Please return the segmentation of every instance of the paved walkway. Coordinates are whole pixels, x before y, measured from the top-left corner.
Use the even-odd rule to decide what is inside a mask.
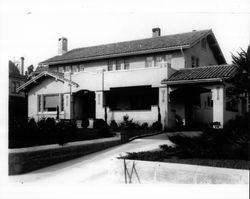
[[[112,164],[112,160],[114,160],[121,155],[123,155],[127,152],[134,152],[151,150],[159,148],[159,145],[166,144],[172,144],[168,139],[166,134],[160,134],[158,135],[152,136],[134,140],[128,143],[114,147],[98,152],[81,157],[73,160],[58,164],[38,170],[23,175],[11,176],[9,177],[9,181],[15,183],[20,183],[24,184],[31,183],[44,183],[48,186],[48,183],[63,183],[68,184],[85,182],[83,183],[113,183],[109,181],[108,172],[109,165]]]

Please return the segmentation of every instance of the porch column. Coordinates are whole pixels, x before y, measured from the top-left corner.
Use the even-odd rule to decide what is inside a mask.
[[[65,119],[72,119],[71,116],[72,118],[71,114],[73,106],[72,108],[71,105],[71,95],[69,94],[65,94],[64,97],[64,111]]]
[[[212,90],[213,107],[213,122],[220,122],[220,124],[223,128],[224,123],[225,101],[225,92],[224,87],[225,86],[222,85],[212,88],[211,92]]]
[[[168,118],[169,120],[168,115],[168,88],[166,87],[162,87],[160,88],[159,89],[159,105],[161,117],[161,122],[164,128],[167,128],[169,125]]]
[[[105,119],[104,117],[105,113],[104,104],[104,92],[102,91],[96,91],[95,94],[96,110],[96,118],[101,119]]]

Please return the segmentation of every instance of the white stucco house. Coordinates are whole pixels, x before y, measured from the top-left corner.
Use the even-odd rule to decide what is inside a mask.
[[[58,48],[59,55],[39,63],[47,66],[48,70],[40,73],[18,88],[19,91],[24,91],[28,93],[28,116],[33,117],[37,120],[42,117],[55,117],[59,108],[59,118],[64,119],[72,119],[81,120],[84,116],[90,119],[99,118],[106,119],[109,124],[112,119],[119,123],[127,113],[132,120],[142,123],[147,121],[150,125],[157,120],[159,111],[161,115],[161,121],[164,127],[174,127],[176,113],[181,117],[185,125],[191,125],[196,122],[207,124],[219,121],[221,126],[230,119],[244,112],[246,102],[234,103],[230,102],[226,90],[228,85],[227,79],[231,78],[237,73],[238,69],[235,65],[227,65],[224,57],[215,36],[211,30],[194,31],[185,33],[162,36],[159,28],[153,28],[152,37],[144,39],[109,44],[96,46],[79,48],[67,51],[67,38],[60,38]]]

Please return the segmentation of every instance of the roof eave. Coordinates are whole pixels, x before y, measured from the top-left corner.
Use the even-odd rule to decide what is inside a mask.
[[[111,58],[119,57],[124,56],[139,55],[153,53],[167,51],[177,50],[181,48],[184,49],[190,48],[190,45],[179,45],[181,46],[177,46],[165,48],[154,49],[139,51],[124,53],[120,53],[108,55],[97,56],[93,57],[83,58],[69,59],[57,61],[46,61],[38,63],[41,64],[48,64],[52,65],[59,64],[63,64],[71,62],[89,61],[96,60]]]
[[[212,35],[212,36],[215,41],[217,47],[220,53],[220,55],[222,59],[222,60],[224,63],[225,64],[227,63],[225,58],[219,45],[217,40],[216,39],[216,38],[211,28],[207,33],[202,36],[199,40],[196,40],[189,46],[192,47],[198,43],[199,41],[200,43],[200,40],[208,36],[208,35]]]
[[[43,76],[47,76],[48,75],[64,83],[65,82],[66,82],[71,85],[78,87],[79,85],[77,83],[70,81],[72,82],[68,82],[63,79],[52,74],[46,71],[45,71],[43,72],[42,72],[38,75],[30,80],[24,83],[24,84],[17,88],[17,92],[21,92],[19,91],[25,90],[26,87],[35,82],[36,82],[36,80]]]
[[[164,80],[161,82],[162,84],[173,85],[187,84],[200,83],[215,82],[223,82],[223,79],[221,78],[209,78],[207,79],[202,79],[186,80],[182,80],[170,81]]]

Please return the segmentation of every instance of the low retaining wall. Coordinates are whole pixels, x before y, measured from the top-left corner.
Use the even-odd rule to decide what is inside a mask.
[[[62,146],[57,144],[42,146],[33,147],[17,149],[9,149],[9,175],[13,175],[20,174],[28,172],[48,166],[54,164],[68,160],[72,159],[88,154],[95,152],[114,146],[118,145],[122,142],[120,136],[115,136],[117,137],[99,139],[93,140],[83,141],[68,143]]]
[[[232,169],[201,166],[182,164],[168,163],[145,161],[139,161],[135,160],[135,169],[132,174],[132,183],[139,183],[139,180],[141,184],[150,183],[160,183],[199,184],[249,184],[249,171],[247,170]],[[124,166],[124,161],[120,159],[121,160],[113,160],[109,170],[109,176],[113,178],[112,181],[119,183],[125,183]],[[130,176],[132,169],[132,167],[134,160],[126,160],[126,165]],[[127,174],[127,183],[130,177]],[[136,173],[138,174],[138,179],[136,174]]]

